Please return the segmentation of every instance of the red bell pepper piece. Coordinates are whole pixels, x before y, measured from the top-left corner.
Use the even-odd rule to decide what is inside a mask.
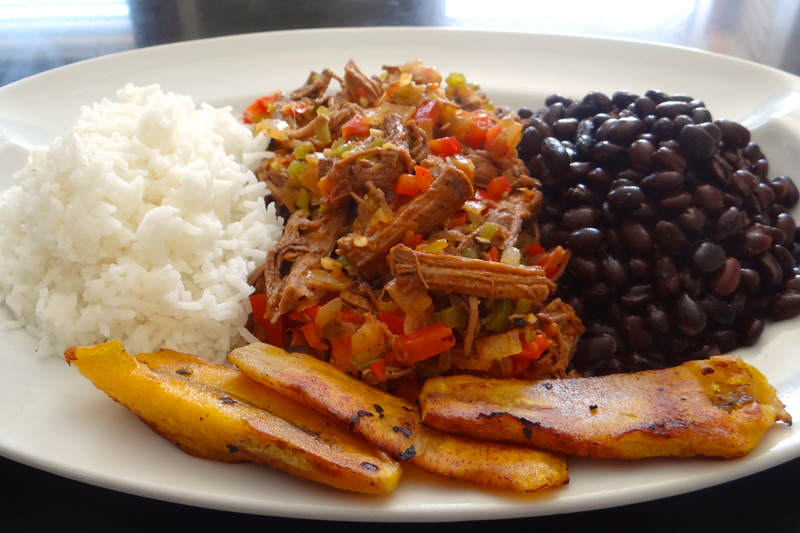
[[[499,262],[499,253],[496,247],[491,247],[488,252],[489,257],[490,261],[495,262]]]
[[[524,342],[524,333],[520,333],[523,347],[522,352],[513,356],[516,357],[532,360],[539,359],[544,352],[552,343],[552,341],[540,332],[537,332],[531,342]]]
[[[534,257],[542,254],[545,252],[545,248],[538,243],[534,243],[525,248],[524,253],[529,256]]]
[[[317,350],[327,350],[328,345],[324,343],[321,337],[319,328],[316,323],[310,322],[300,328],[309,346]]]
[[[465,211],[460,211],[450,216],[447,225],[447,229],[453,229],[459,227],[463,225],[467,222],[467,215]]]
[[[358,114],[354,116],[343,125],[341,129],[344,139],[347,140],[354,137],[364,137],[369,135],[369,123],[366,117]]]
[[[429,148],[434,155],[445,157],[448,156],[452,156],[461,153],[461,147],[458,141],[455,137],[441,137],[443,138],[434,139],[429,141]]]
[[[409,365],[435,356],[455,346],[456,340],[451,328],[446,327],[442,322],[434,325],[421,329],[400,337],[400,342],[406,354],[406,359]]]
[[[351,354],[352,349],[351,344],[352,334],[335,339],[331,339],[330,343],[331,345],[331,356],[335,361],[342,368],[352,369]]]
[[[356,312],[350,309],[346,309],[341,311],[339,315],[339,319],[345,322],[353,323],[359,325],[364,322],[364,318]]]
[[[404,335],[404,318],[401,316],[393,313],[385,312],[380,312],[379,317],[380,321],[387,325],[387,326],[392,333],[396,335]]]
[[[414,165],[416,184],[420,192],[423,192],[428,189],[434,180],[432,174],[427,168]]]
[[[487,113],[481,112],[472,113],[471,123],[467,131],[459,137],[462,142],[473,149],[480,148],[485,142],[488,130],[492,127],[493,122],[491,118]]]
[[[488,184],[486,188],[486,196],[494,200],[498,200],[511,190],[510,184],[506,176],[500,176],[492,179]]]
[[[370,364],[369,368],[381,383],[382,382],[387,380],[386,373],[386,360],[382,358]]]
[[[417,180],[415,176],[410,174],[401,174],[398,178],[395,188],[395,193],[402,195],[413,196],[419,193],[420,190],[417,184]]]
[[[436,124],[442,111],[442,100],[434,99],[426,102],[418,108],[412,119],[418,122],[422,120],[429,119],[431,120],[432,124]]]

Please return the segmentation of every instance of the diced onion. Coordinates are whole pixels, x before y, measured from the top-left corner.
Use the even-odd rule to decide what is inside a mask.
[[[336,297],[319,308],[315,317],[315,322],[320,328],[326,325],[331,321],[341,312],[343,305],[342,300],[338,297]]]
[[[509,247],[505,248],[501,256],[500,261],[501,263],[509,265],[519,265],[521,258],[521,253],[519,249],[510,245]]]

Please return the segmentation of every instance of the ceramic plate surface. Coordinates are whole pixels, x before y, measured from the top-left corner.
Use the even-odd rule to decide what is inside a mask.
[[[447,72],[464,72],[470,82],[479,83],[496,104],[537,108],[554,91],[578,98],[590,90],[643,92],[650,87],[703,98],[715,116],[738,120],[754,130],[754,137],[770,159],[770,175],[798,175],[800,135],[800,78],[756,64],[686,49],[626,41],[564,36],[429,29],[380,28],[281,32],[245,35],[155,47],[99,58],[47,72],[0,88],[0,189],[9,188],[13,171],[23,167],[27,147],[46,143],[65,132],[78,115],[80,106],[111,95],[126,83],[160,84],[164,90],[187,94],[216,106],[231,105],[239,113],[253,98],[276,89],[290,90],[303,84],[309,70],[330,67],[338,71],[353,57],[368,74],[378,72],[381,66],[418,58]],[[570,484],[563,488],[529,496],[486,490],[406,468],[400,487],[386,498],[346,494],[260,466],[222,464],[190,457],[157,435],[58,358],[37,355],[34,340],[22,331],[3,331],[0,340],[0,453],[14,460],[95,485],[174,502],[242,512],[305,518],[382,521],[430,521],[483,519],[543,515],[616,506],[687,492],[738,478],[777,465],[800,455],[800,427],[774,426],[755,451],[741,460],[669,459],[634,462],[570,459]],[[800,321],[770,324],[758,345],[738,352],[765,373],[792,415],[800,415]]]

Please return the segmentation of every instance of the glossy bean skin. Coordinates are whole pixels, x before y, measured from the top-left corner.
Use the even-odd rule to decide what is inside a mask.
[[[588,329],[575,352],[575,368],[589,375],[661,367],[758,342],[767,317],[789,318],[800,314],[800,231],[789,210],[799,202],[800,193],[792,180],[785,176],[769,177],[770,164],[760,146],[752,141],[748,129],[731,120],[716,119],[701,99],[651,89],[640,95],[618,90],[609,97],[596,91],[579,98],[552,96],[546,107],[525,118],[525,127],[536,131],[527,134],[539,147],[525,146],[530,170],[542,171],[544,199],[539,222],[543,242],[570,247],[574,256],[561,281],[558,294],[574,305]]]

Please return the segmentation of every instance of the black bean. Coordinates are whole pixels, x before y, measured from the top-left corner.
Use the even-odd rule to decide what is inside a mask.
[[[624,285],[627,279],[628,275],[627,271],[623,263],[618,259],[612,256],[605,256],[601,263],[601,269],[604,278],[609,285],[616,286],[620,286]]]
[[[630,315],[622,318],[622,328],[627,341],[633,349],[647,349],[651,347],[653,342],[653,338],[646,328],[645,320],[640,316],[634,315]]]
[[[748,256],[755,256],[769,249],[772,244],[772,238],[764,232],[754,229],[746,232],[743,236],[740,244],[740,248],[743,253]]]
[[[698,124],[706,122],[710,122],[712,120],[712,116],[708,109],[704,107],[697,107],[692,110],[690,115],[694,122]]]
[[[757,271],[747,268],[741,268],[741,276],[740,285],[745,294],[751,295],[756,293],[759,289],[760,285],[760,277]]]
[[[596,282],[586,288],[583,293],[584,298],[591,304],[599,306],[600,305],[605,305],[612,294],[612,290],[607,284],[600,282]]]
[[[570,249],[578,253],[584,254],[588,254],[595,251],[603,246],[605,239],[603,232],[599,229],[594,227],[585,227],[574,231],[569,235],[568,245]]]
[[[761,179],[767,179],[769,171],[769,165],[766,159],[761,159],[751,166],[751,171],[757,175]]]
[[[694,194],[694,202],[712,215],[721,212],[723,208],[723,195],[719,188],[709,184],[705,184],[696,187]]]
[[[580,183],[572,187],[571,187],[562,193],[562,198],[566,203],[577,206],[584,205],[596,205],[598,206],[602,204],[602,197],[601,197],[586,186],[586,185]]]
[[[706,273],[712,272],[722,267],[726,260],[726,255],[724,249],[717,244],[707,241],[700,244],[695,250],[692,256],[693,265],[701,272]]]
[[[560,173],[565,171],[570,162],[569,157],[564,147],[559,140],[554,137],[546,137],[541,144],[541,153],[545,162],[551,170],[553,172]]]
[[[789,290],[778,293],[772,303],[771,312],[773,317],[779,320],[791,318],[800,314],[800,292],[796,292],[791,290]]]
[[[776,218],[775,226],[783,232],[785,236],[781,243],[785,246],[790,246],[793,244],[797,226],[792,216],[787,213],[781,213]]]
[[[535,127],[529,126],[524,129],[518,145],[518,153],[521,160],[526,161],[532,157],[539,154],[543,138],[542,138],[540,133]]]
[[[603,113],[599,113],[592,117],[591,119],[595,129],[599,128],[603,124],[611,118],[609,114]]]
[[[684,184],[684,177],[682,173],[673,171],[660,171],[649,175],[642,179],[640,186],[647,193],[658,195],[666,195],[670,193],[675,192],[682,188]]]
[[[643,118],[654,113],[656,105],[654,101],[646,96],[642,96],[644,97],[637,98],[634,103],[634,108],[636,113],[638,117]]]
[[[607,139],[611,142],[620,145],[626,145],[630,143],[640,134],[644,132],[644,123],[639,118],[633,117],[626,117],[616,120],[610,128],[607,134]]]
[[[759,267],[760,275],[762,281],[766,287],[773,290],[779,288],[783,281],[783,272],[779,263],[775,257],[767,251],[757,256],[757,263]]]
[[[560,102],[556,102],[548,107],[544,114],[541,117],[544,122],[551,126],[558,120],[565,116],[565,112],[566,106]]]
[[[679,273],[679,277],[682,289],[688,294],[693,297],[696,297],[704,291],[704,286],[703,279],[690,268],[683,268]]]
[[[629,310],[634,309],[641,309],[653,301],[654,297],[652,287],[648,284],[642,285],[634,285],[630,287],[620,295],[619,301],[623,307]]]
[[[731,303],[709,294],[700,299],[700,303],[707,317],[717,324],[727,327],[732,326],[736,319],[736,313]]]
[[[681,250],[686,240],[684,233],[678,225],[670,221],[662,220],[655,224],[654,235],[656,243],[660,249],[667,253],[673,253]]]
[[[630,215],[635,219],[649,224],[655,221],[659,218],[660,214],[658,210],[649,202],[645,201]]]
[[[576,136],[578,121],[574,118],[564,118],[556,121],[552,124],[553,136],[562,140],[573,140]]]
[[[766,208],[770,205],[775,201],[775,194],[772,188],[768,184],[764,183],[759,183],[756,188],[755,195],[762,209]]]
[[[687,125],[693,125],[694,123],[692,119],[687,115],[683,114],[677,116],[673,119],[673,123],[674,123],[677,130],[679,131]]]
[[[663,102],[669,99],[669,95],[662,91],[654,89],[650,89],[645,92],[645,97],[647,97],[653,101],[656,104]]]
[[[659,117],[663,117],[674,118],[678,116],[688,114],[690,110],[686,102],[667,100],[656,105],[654,113]]]
[[[598,191],[603,191],[607,190],[612,180],[612,176],[601,167],[595,167],[587,173],[584,181]]]
[[[586,94],[583,99],[582,102],[593,106],[598,110],[594,112],[607,113],[613,110],[613,104],[610,98],[604,93],[596,91],[593,91]]]
[[[738,337],[736,331],[729,329],[714,331],[710,336],[709,339],[712,343],[716,344],[721,354],[727,353],[736,348],[738,344]]]
[[[597,278],[600,269],[598,263],[594,260],[588,257],[575,255],[570,258],[567,267],[569,272],[582,281],[591,281]]]
[[[592,150],[592,160],[596,163],[601,165],[606,164],[612,164],[620,160],[627,152],[626,148],[613,143],[609,141],[602,141],[595,144]]]
[[[720,128],[722,135],[722,143],[736,147],[745,147],[750,141],[750,132],[743,126],[736,122],[728,120],[717,120],[713,123]]]
[[[793,274],[792,272],[795,266],[795,261],[788,249],[776,243],[771,249],[770,253],[776,260],[780,266],[785,279],[789,279]]]
[[[635,252],[645,252],[650,250],[652,243],[650,235],[643,225],[638,222],[625,221],[622,225],[622,237],[631,250]]]
[[[529,108],[525,107],[520,107],[517,112],[517,114],[520,118],[525,119],[530,117],[534,114],[533,113]]]
[[[626,169],[618,172],[617,177],[621,179],[626,179],[630,181],[635,184],[638,184],[644,176],[644,174],[636,170],[632,169]]]
[[[650,276],[651,269],[651,265],[647,258],[639,256],[633,257],[628,260],[628,268],[632,278],[642,281],[648,281]]]
[[[670,118],[662,117],[655,121],[649,131],[660,141],[671,139],[674,135],[676,130],[673,122]]]
[[[785,282],[784,289],[789,290],[797,292],[800,292],[800,277],[795,275]]]
[[[680,280],[675,263],[672,257],[668,255],[664,255],[659,257],[656,261],[655,271],[654,275],[656,287],[660,293],[669,295],[677,293],[680,289]]]
[[[619,109],[623,109],[632,103],[637,99],[637,95],[630,93],[626,91],[617,91],[612,94],[611,99],[614,106]]]
[[[556,103],[560,103],[566,106],[572,103],[572,99],[566,96],[555,93],[557,94],[552,94],[548,96],[545,100],[545,105],[550,106]]]
[[[705,329],[707,320],[705,312],[700,304],[699,304],[687,294],[680,295],[673,306],[674,321],[678,328],[686,335],[691,337],[699,334]]]
[[[640,139],[633,142],[628,149],[628,157],[631,165],[636,169],[645,170],[649,169],[651,165],[653,156],[656,150],[652,143],[642,139]]]
[[[639,187],[635,186],[624,186],[615,189],[608,193],[607,200],[610,206],[614,209],[625,211],[634,209],[640,205],[644,200],[644,195]]]
[[[742,270],[739,261],[734,257],[730,257],[725,260],[723,268],[715,275],[711,283],[711,286],[715,294],[719,296],[727,296],[736,290],[740,283]]]
[[[683,173],[687,170],[688,165],[687,160],[676,151],[666,147],[661,147],[653,156],[653,162],[662,169],[675,171]]]
[[[714,151],[715,145],[713,138],[704,129],[696,125],[690,124],[684,126],[680,131],[678,139],[681,152],[688,157],[698,159],[706,159],[710,158]]]
[[[740,340],[743,345],[748,346],[754,345],[763,332],[764,326],[764,321],[758,317],[752,316],[748,316],[741,320],[738,327],[738,331],[740,332]]]
[[[606,361],[612,357],[616,351],[617,347],[615,336],[607,333],[602,333],[595,336],[589,336],[583,337],[579,343],[575,353],[575,357],[579,362],[584,361],[587,363],[594,363]]]
[[[719,239],[724,239],[733,235],[739,231],[742,221],[741,212],[735,207],[730,207],[721,213],[714,227],[714,236]]]
[[[665,335],[670,332],[671,326],[669,316],[665,308],[660,304],[654,303],[648,305],[645,311],[645,321],[650,330],[658,334]]]
[[[694,207],[687,207],[678,217],[678,223],[683,230],[689,233],[699,233],[705,225],[706,221],[705,215],[698,209]]]
[[[758,177],[746,170],[738,170],[732,174],[732,184],[735,190],[737,190],[741,195],[746,196],[751,195],[755,190],[756,186],[759,182]]]
[[[596,208],[590,207],[576,207],[565,212],[561,218],[561,222],[562,228],[568,231],[573,231],[579,228],[591,226],[598,220],[599,212]]]
[[[711,174],[719,184],[727,186],[730,183],[732,171],[730,164],[723,158],[719,154],[715,154],[711,159],[709,164]]]
[[[659,202],[664,209],[672,211],[679,211],[689,206],[692,201],[692,195],[687,192],[679,192],[663,198]]]
[[[719,146],[722,138],[722,134],[721,130],[717,125],[712,122],[704,122],[697,125],[701,128],[712,137],[713,142],[715,149]]]

